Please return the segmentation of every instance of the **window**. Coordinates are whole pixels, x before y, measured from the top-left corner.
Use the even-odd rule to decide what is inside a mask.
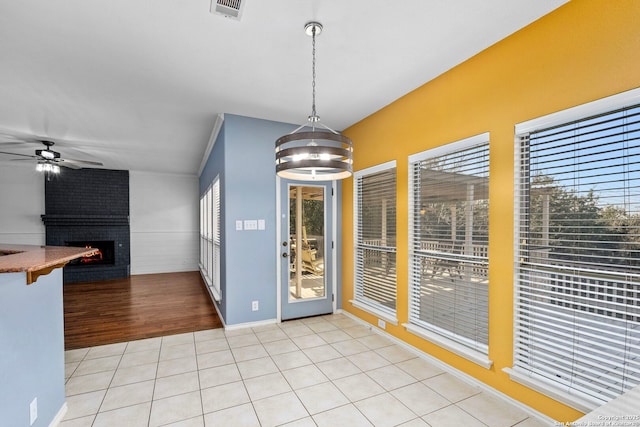
[[[489,134],[484,134],[411,156],[409,160],[410,187],[409,204],[409,266],[409,319],[408,330],[435,342],[485,367],[491,367],[491,362],[487,360],[488,348],[488,240]]]
[[[640,382],[640,105],[602,109],[601,105],[611,106],[611,98],[575,109],[557,119],[539,119],[546,125],[524,124],[516,128],[519,156],[516,267],[514,378],[532,386],[560,392],[567,403],[583,411],[592,409],[630,389]]]
[[[396,315],[396,174],[395,161],[354,173],[354,210],[355,274],[354,305],[370,312],[392,323],[397,324]]]
[[[218,302],[221,298],[220,277],[220,248],[221,244],[220,221],[220,189],[219,180],[217,177],[212,184],[207,190],[200,200],[200,268],[203,277],[214,297]]]

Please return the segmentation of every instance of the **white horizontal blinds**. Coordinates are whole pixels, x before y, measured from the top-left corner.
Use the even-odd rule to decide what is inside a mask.
[[[356,176],[356,221],[355,264],[355,300],[387,313],[395,317],[396,307],[396,168],[392,167],[381,171],[365,175]]]
[[[640,383],[640,105],[627,108],[520,135],[520,200],[518,229],[515,368],[557,386],[565,391],[598,404],[607,401]]]
[[[201,235],[203,253],[201,254],[202,262],[202,266],[201,266],[205,280],[209,286],[211,285],[212,259],[211,223],[211,187],[209,187],[202,198],[202,213],[203,215]]]
[[[219,300],[220,296],[220,247],[221,243],[220,224],[220,193],[219,178],[211,185],[200,199],[200,268],[205,281],[212,289],[215,298]]]
[[[206,273],[207,251],[206,224],[206,196],[202,195],[200,198],[200,269],[204,275]]]
[[[206,238],[207,236],[207,276],[210,285],[212,284],[213,262],[213,257],[212,226],[212,187],[209,187],[206,198],[207,218],[207,223],[206,227],[207,233]]]
[[[426,154],[423,158],[411,163],[410,232],[410,323],[428,329],[484,354],[488,353],[488,211],[489,145],[487,141],[470,145],[451,144],[451,151],[446,151],[446,146],[435,155]]]
[[[211,223],[213,228],[212,237],[213,253],[212,280],[214,291],[214,295],[218,301],[221,297],[220,270],[221,266],[221,222],[220,213],[221,206],[220,183],[219,179],[216,179],[213,185],[212,217]]]

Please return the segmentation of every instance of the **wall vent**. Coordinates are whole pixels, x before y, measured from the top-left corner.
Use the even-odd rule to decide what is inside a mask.
[[[222,15],[226,17],[235,19],[240,20],[242,12],[242,8],[244,4],[244,0],[211,0],[211,5],[210,12],[214,14]]]

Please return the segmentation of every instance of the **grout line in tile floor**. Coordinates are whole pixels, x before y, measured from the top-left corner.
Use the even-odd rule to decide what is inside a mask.
[[[247,426],[395,426],[503,426],[538,427],[546,424],[514,405],[461,380],[341,313],[245,329],[231,330],[216,329],[74,350],[65,351],[67,412],[60,427],[161,426],[201,427],[220,426],[242,427]]]

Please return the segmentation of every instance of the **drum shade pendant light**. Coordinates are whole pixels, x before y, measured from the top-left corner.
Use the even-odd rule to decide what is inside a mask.
[[[278,176],[290,179],[309,181],[322,181],[342,179],[352,175],[352,141],[347,137],[321,123],[320,118],[316,113],[315,97],[316,61],[316,38],[321,32],[323,28],[319,22],[308,22],[305,26],[305,33],[312,37],[312,110],[307,122],[289,134],[283,136],[276,140],[275,146],[276,172]]]

